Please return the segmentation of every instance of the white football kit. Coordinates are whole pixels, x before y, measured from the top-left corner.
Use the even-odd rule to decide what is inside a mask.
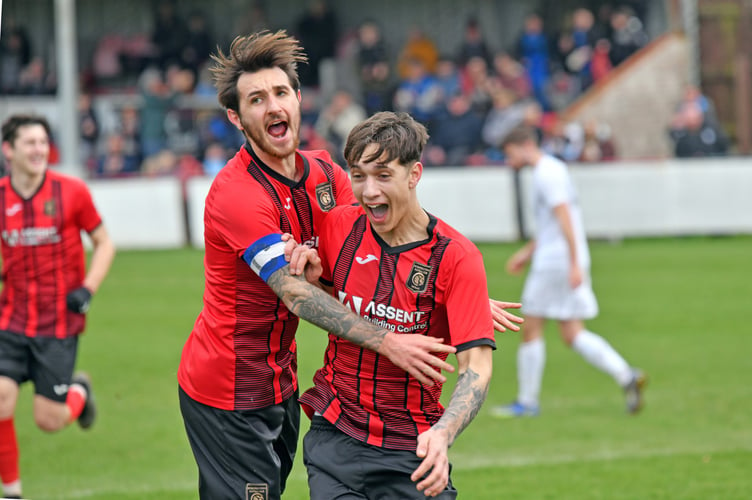
[[[595,317],[598,312],[598,304],[592,289],[590,274],[590,256],[576,190],[565,164],[552,156],[544,154],[534,167],[533,174],[533,198],[536,227],[536,245],[533,253],[530,271],[526,279],[522,297],[522,311],[525,315],[560,320],[580,319],[584,320]],[[574,290],[569,284],[569,251],[567,243],[553,209],[564,203],[568,204],[577,250],[577,258],[583,274],[583,283]]]

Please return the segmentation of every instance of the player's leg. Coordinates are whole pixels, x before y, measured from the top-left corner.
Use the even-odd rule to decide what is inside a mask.
[[[94,403],[90,380],[83,374],[72,375],[77,355],[78,337],[71,337],[62,339],[37,337],[29,340],[32,357],[30,376],[35,386],[34,409],[35,422],[40,429],[47,432],[55,432],[78,420],[82,428],[88,428],[93,421],[83,422],[83,415],[94,418]]]
[[[631,367],[623,357],[601,336],[586,329],[583,320],[563,320],[559,322],[562,339],[569,345],[590,364],[613,378],[625,392],[627,399],[627,412],[636,413],[642,407],[642,388],[646,380],[641,371]]]
[[[340,431],[333,425],[320,416],[314,416],[309,429],[303,440],[303,458],[307,473],[310,496],[310,500],[364,500],[368,498],[363,491],[364,487],[365,471],[363,467],[363,445]]]
[[[419,466],[422,461],[414,452],[399,450],[390,450],[367,445],[363,460],[366,471],[365,477],[366,485],[365,492],[368,498],[382,498],[412,500],[425,500],[426,497],[423,492],[417,490],[417,482],[412,482],[411,475]],[[431,498],[441,500],[453,500],[457,498],[458,493],[451,480],[451,465],[450,463],[448,484],[442,492]]]
[[[536,416],[539,412],[539,400],[546,358],[545,343],[543,335],[546,319],[538,316],[526,316],[524,325],[521,331],[521,341],[517,353],[517,366],[518,392],[516,400],[508,405],[496,406],[491,410],[494,415],[502,417]]]
[[[19,462],[19,448],[16,435],[14,418],[20,385],[29,379],[28,368],[28,361],[30,354],[28,347],[28,338],[23,335],[5,331],[0,331],[0,482],[2,482],[2,490],[6,498],[21,497],[22,493]]]
[[[286,402],[259,410],[237,411],[224,410],[204,405],[190,398],[183,390],[179,389],[180,408],[186,431],[199,470],[199,495],[201,499],[230,498],[265,498],[271,500],[280,499],[286,474],[289,472],[294,456],[299,424],[299,413],[296,396],[289,398]],[[278,455],[284,450],[285,456]]]
[[[310,496],[310,500],[364,500],[368,498],[383,498],[407,500],[425,500],[425,496],[411,479],[411,475],[421,462],[414,452],[387,449],[366,444],[347,435],[320,416],[314,416],[309,430],[304,439],[304,460],[307,470]],[[445,500],[456,499],[457,493],[450,480],[444,492],[433,498]]]

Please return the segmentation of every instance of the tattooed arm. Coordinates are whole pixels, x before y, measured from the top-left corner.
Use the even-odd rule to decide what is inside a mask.
[[[457,437],[477,415],[486,398],[492,373],[492,348],[486,345],[482,345],[457,353],[458,367],[458,378],[452,395],[448,405],[439,421],[428,430],[419,435],[416,453],[423,461],[410,477],[417,483],[417,489],[424,492],[425,496],[436,496],[445,489],[449,478],[449,470],[448,449]]]
[[[307,282],[304,276],[291,276],[288,265],[273,272],[266,282],[292,313],[337,336],[383,355],[424,384],[430,386],[434,384],[432,378],[443,383],[446,379],[437,368],[443,371],[453,372],[454,367],[431,353],[445,352],[450,353],[455,352],[455,347],[444,344],[440,339],[426,335],[408,334],[397,334],[378,327],[357,315],[324,291]]]

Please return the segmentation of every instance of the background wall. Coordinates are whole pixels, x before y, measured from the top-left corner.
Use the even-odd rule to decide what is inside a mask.
[[[570,167],[579,192],[587,233],[592,238],[621,238],[633,236],[752,234],[752,158],[728,158],[706,161],[602,164]],[[179,247],[185,245],[203,247],[203,203],[212,179],[197,177],[189,180],[186,186],[186,202],[184,206],[179,182],[171,178],[105,181],[91,182],[93,194],[116,244],[121,248]],[[522,231],[529,235],[535,231],[528,191],[531,171],[523,171],[520,178],[523,191],[521,228],[518,217],[513,172],[507,168],[467,167],[454,169],[426,170],[419,186],[419,197],[426,210],[444,219],[476,242],[514,241]]]

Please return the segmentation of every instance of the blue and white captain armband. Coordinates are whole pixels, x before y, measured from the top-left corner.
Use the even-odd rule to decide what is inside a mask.
[[[261,238],[247,248],[243,255],[243,259],[260,278],[266,282],[273,273],[287,265],[288,263],[285,258],[284,253],[285,243],[282,239],[282,234],[270,234]]]

